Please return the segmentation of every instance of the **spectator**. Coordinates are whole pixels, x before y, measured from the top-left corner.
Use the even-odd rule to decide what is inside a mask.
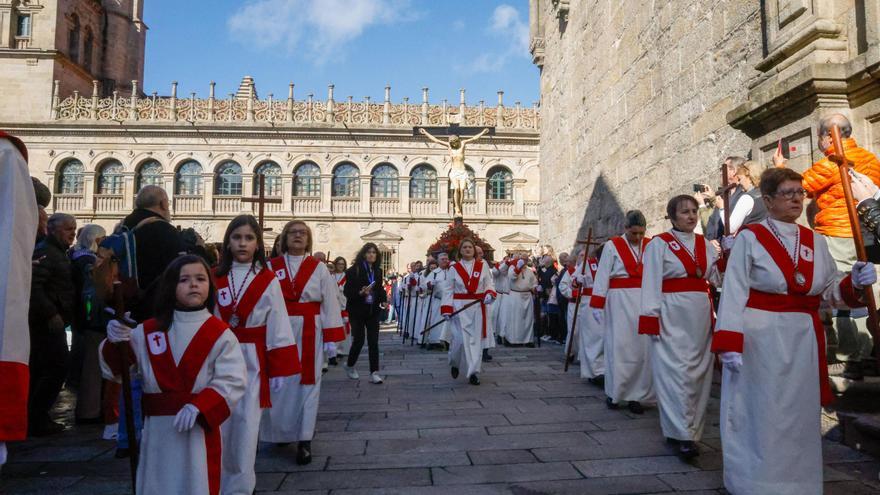
[[[730,230],[732,234],[738,232],[742,226],[762,221],[768,216],[760,190],[760,177],[765,167],[754,161],[748,161],[737,167],[736,176],[739,184],[744,192],[731,210],[730,221]]]
[[[352,331],[352,343],[345,368],[349,378],[357,379],[359,375],[354,368],[365,341],[368,347],[369,364],[372,384],[381,384],[384,380],[379,374],[379,351],[378,344],[380,315],[387,303],[387,295],[381,284],[383,277],[381,267],[381,255],[377,246],[373,243],[366,243],[358,253],[353,264],[346,272],[344,291],[346,298],[346,308],[349,315]]]
[[[63,431],[63,425],[50,420],[49,413],[63,385],[67,369],[68,349],[65,329],[74,319],[75,292],[71,275],[71,264],[66,252],[75,239],[76,221],[71,215],[56,213],[49,217],[47,224],[48,236],[36,246],[33,258],[33,270],[29,316],[31,343],[30,368],[31,372],[29,414],[29,431],[32,436],[42,436]]]

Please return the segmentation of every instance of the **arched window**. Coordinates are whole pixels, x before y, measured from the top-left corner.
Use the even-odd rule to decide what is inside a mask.
[[[233,161],[228,161],[221,164],[217,169],[215,177],[215,194],[219,196],[241,196],[242,192],[242,173],[240,165]]]
[[[59,170],[58,183],[56,191],[61,194],[83,194],[83,186],[84,168],[82,163],[79,160],[73,159],[66,162]]]
[[[123,194],[124,189],[123,166],[118,160],[108,160],[99,168],[98,185],[98,194],[117,195]]]
[[[371,180],[371,197],[382,198],[395,198],[399,196],[399,178],[397,170],[393,165],[387,164],[381,164],[373,169]]]
[[[493,200],[511,200],[513,196],[513,189],[512,185],[513,181],[512,173],[504,167],[495,167],[489,171],[488,176],[487,198]]]
[[[78,16],[75,14],[71,14],[71,27],[68,38],[68,54],[71,60],[75,63],[79,63],[80,43],[80,24]]]
[[[344,163],[339,165],[334,169],[332,187],[332,196],[339,197],[359,197],[360,180],[359,179],[359,171],[357,167],[349,163]]]
[[[437,172],[431,165],[423,164],[414,168],[411,173],[410,190],[410,196],[414,199],[437,199]]]
[[[293,195],[299,197],[318,197],[321,193],[321,189],[320,168],[315,164],[311,162],[307,162],[299,165],[294,172],[295,175],[293,183]]]
[[[154,160],[150,160],[140,166],[136,175],[136,190],[139,191],[143,186],[150,185],[163,186],[162,175],[162,167],[160,163]]]
[[[91,29],[87,27],[85,31],[83,46],[83,65],[89,72],[92,68],[92,59],[94,39]]]
[[[197,161],[187,161],[180,166],[176,174],[176,181],[175,194],[184,196],[191,195],[200,195],[202,192],[202,185],[203,181],[202,172],[202,167]]]
[[[279,197],[282,195],[281,182],[281,167],[273,162],[264,162],[256,168],[254,177],[253,192],[255,196],[259,195],[259,187],[260,175],[265,176],[265,196]]]

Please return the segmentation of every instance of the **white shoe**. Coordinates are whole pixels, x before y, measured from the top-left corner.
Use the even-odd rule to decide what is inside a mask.
[[[350,379],[356,380],[359,379],[359,374],[355,368],[354,367],[350,367],[346,364],[343,365],[347,375]]]
[[[384,381],[382,377],[380,376],[378,372],[373,372],[371,375],[371,382],[374,384],[382,384]]]
[[[105,425],[102,437],[105,440],[116,440],[118,435],[118,423],[111,424]]]

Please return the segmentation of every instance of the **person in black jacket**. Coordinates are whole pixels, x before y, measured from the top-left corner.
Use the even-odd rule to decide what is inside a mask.
[[[33,257],[33,271],[29,315],[31,345],[30,362],[30,395],[28,411],[29,433],[35,437],[60,432],[64,426],[51,420],[49,414],[63,385],[67,370],[68,351],[65,327],[71,324],[74,319],[76,294],[71,273],[71,264],[67,251],[74,241],[77,227],[75,217],[62,213],[55,213],[48,218],[48,234],[44,240],[37,244]]]
[[[369,362],[372,383],[379,384],[384,381],[379,374],[379,351],[378,346],[379,322],[382,311],[387,305],[387,295],[382,284],[381,256],[378,247],[373,243],[366,243],[358,253],[352,266],[346,270],[346,282],[343,289],[352,332],[352,343],[345,368],[349,378],[358,379],[359,375],[354,368],[366,338],[368,346]]]

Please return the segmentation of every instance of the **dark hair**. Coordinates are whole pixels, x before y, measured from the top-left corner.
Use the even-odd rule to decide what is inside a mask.
[[[167,331],[171,325],[174,311],[177,306],[176,291],[182,267],[191,264],[199,264],[203,266],[208,276],[209,284],[208,296],[205,302],[205,306],[208,311],[213,313],[215,302],[215,293],[216,289],[209,265],[200,257],[195,255],[187,254],[178,257],[171,262],[161,275],[155,301],[155,309],[154,314],[158,324],[157,328],[161,331]]]
[[[347,261],[344,257],[340,256],[337,256],[333,261],[334,266],[341,261],[342,261],[342,263],[346,265],[346,269],[348,266]]]
[[[593,252],[593,257],[597,259],[598,260],[600,260],[605,246],[605,244],[603,243],[596,247]]]
[[[365,262],[365,256],[368,250],[372,249],[376,251],[377,256],[375,261],[374,266],[381,266],[381,252],[376,244],[371,242],[368,242],[359,250],[355,258],[353,264],[359,267]]]
[[[762,196],[773,196],[777,191],[779,187],[783,182],[790,181],[795,181],[802,182],[803,178],[801,174],[789,168],[780,168],[774,167],[766,170],[761,174],[760,183],[760,188]]]
[[[646,219],[642,212],[638,210],[631,210],[626,212],[625,216],[625,220],[624,227],[628,228],[636,226],[641,227],[646,227],[647,225]]]
[[[677,213],[679,204],[683,202],[688,202],[698,207],[698,203],[694,197],[689,195],[679,195],[670,199],[666,207],[667,219],[674,223]]]
[[[252,269],[256,270],[258,262],[262,267],[267,266],[265,254],[265,247],[261,228],[257,220],[253,215],[243,214],[234,218],[228,225],[223,238],[220,262],[216,272],[216,276],[222,277],[228,274],[231,269],[234,257],[230,248],[230,239],[233,232],[240,227],[249,225],[256,235],[257,244],[257,248],[252,261]]]
[[[313,247],[313,237],[311,229],[308,224],[301,220],[291,220],[284,226],[279,237],[281,239],[278,247],[280,251],[280,253],[285,254],[288,252],[287,241],[288,232],[293,225],[302,225],[306,228],[308,235],[308,241],[306,245],[306,254],[311,254]]]

